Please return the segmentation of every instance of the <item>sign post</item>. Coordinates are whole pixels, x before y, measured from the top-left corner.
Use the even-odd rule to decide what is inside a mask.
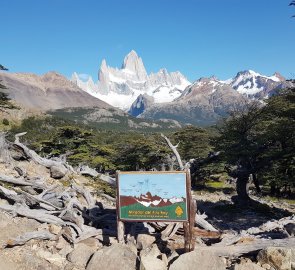
[[[191,183],[189,171],[172,171],[158,172],[150,171],[128,172],[122,172],[118,171],[116,176],[117,180],[117,219],[118,241],[124,244],[124,222],[183,222],[185,237],[185,250],[189,251],[193,249],[193,235],[194,217],[195,209],[192,202],[191,193]]]

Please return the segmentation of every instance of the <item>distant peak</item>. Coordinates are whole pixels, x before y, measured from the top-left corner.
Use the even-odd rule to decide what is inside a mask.
[[[107,68],[107,64],[105,59],[103,59],[101,63],[101,64],[100,68],[103,69]]]
[[[286,78],[282,76],[279,72],[276,72],[272,75],[277,78],[281,81],[285,81],[286,79]]]
[[[245,71],[241,71],[237,73],[237,76],[249,75],[254,76],[260,76],[262,75],[252,70],[243,70]]]
[[[65,78],[64,76],[59,73],[55,71],[50,71],[42,75],[43,78]]]
[[[147,74],[142,60],[133,49],[132,51],[125,56],[122,66],[122,69],[125,69],[130,71],[136,74],[138,80],[146,80],[147,76]]]
[[[129,55],[132,56],[138,57],[138,55],[135,50],[131,50],[127,55],[128,57]]]

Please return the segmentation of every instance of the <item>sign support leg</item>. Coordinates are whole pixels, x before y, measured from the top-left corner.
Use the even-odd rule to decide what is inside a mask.
[[[118,243],[124,244],[125,242],[124,238],[125,232],[125,227],[124,222],[123,222],[119,220],[117,222],[117,237]]]

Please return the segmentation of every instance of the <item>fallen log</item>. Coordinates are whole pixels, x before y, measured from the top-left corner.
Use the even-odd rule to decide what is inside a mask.
[[[26,157],[43,166],[50,169],[54,169],[54,171],[58,171],[58,176],[55,178],[60,178],[69,172],[74,172],[74,171],[71,166],[61,161],[51,160],[53,159],[47,159],[40,156],[34,151],[30,149],[26,146],[20,142],[19,138],[27,133],[25,132],[21,133],[19,133],[15,135],[15,141],[13,145],[22,150]]]
[[[221,237],[221,233],[219,232],[204,230],[197,227],[194,227],[193,230],[193,234],[195,237],[204,238],[212,238],[214,239],[219,238]]]
[[[34,219],[40,222],[58,225],[63,226],[72,226],[78,233],[82,232],[80,228],[75,224],[70,222],[66,222],[62,220],[62,219],[51,214],[51,213],[44,210],[34,209],[29,209],[28,207],[21,205],[17,204],[15,205],[0,205],[0,210],[6,211],[11,213],[16,216],[16,215]]]
[[[10,239],[6,241],[6,243],[0,248],[12,247],[16,246],[23,245],[27,242],[33,239],[44,240],[53,240],[57,237],[54,235],[47,231],[35,231],[31,232],[28,232],[15,238],[16,239]]]
[[[72,185],[72,187],[75,191],[83,196],[87,202],[88,206],[88,208],[91,208],[95,206],[95,200],[88,189],[84,187],[81,187],[77,185]]]
[[[204,229],[208,231],[218,232],[218,230],[213,227],[210,223],[205,220],[207,217],[208,216],[204,213],[202,214],[196,214],[195,221],[196,224]]]
[[[264,249],[270,246],[277,247],[279,247],[294,248],[295,244],[295,238],[277,239],[257,239],[253,238],[252,240],[248,239],[246,244],[239,244],[228,246],[219,246],[215,245],[207,246],[198,246],[198,250],[201,251],[205,251],[212,252],[219,256],[230,257],[238,257],[245,254],[252,253],[256,253],[260,250]]]
[[[43,187],[45,186],[35,183],[26,181],[22,178],[16,178],[9,176],[5,176],[7,175],[0,174],[0,181],[13,184],[15,185],[24,186],[32,186],[37,187],[41,189],[45,188]]]

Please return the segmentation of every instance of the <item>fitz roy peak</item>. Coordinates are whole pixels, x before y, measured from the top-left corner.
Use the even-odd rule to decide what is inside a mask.
[[[159,72],[148,75],[145,68],[142,60],[133,49],[124,59],[121,69],[111,67],[107,65],[106,60],[102,61],[98,74],[98,81],[95,83],[91,77],[86,80],[82,78],[76,72],[72,76],[72,81],[85,91],[94,96],[116,107],[123,109],[129,109],[132,103],[141,95],[147,95],[152,97],[156,103],[170,102],[179,97],[183,91],[191,83],[179,72],[173,72],[169,73],[166,69],[161,69]]]

